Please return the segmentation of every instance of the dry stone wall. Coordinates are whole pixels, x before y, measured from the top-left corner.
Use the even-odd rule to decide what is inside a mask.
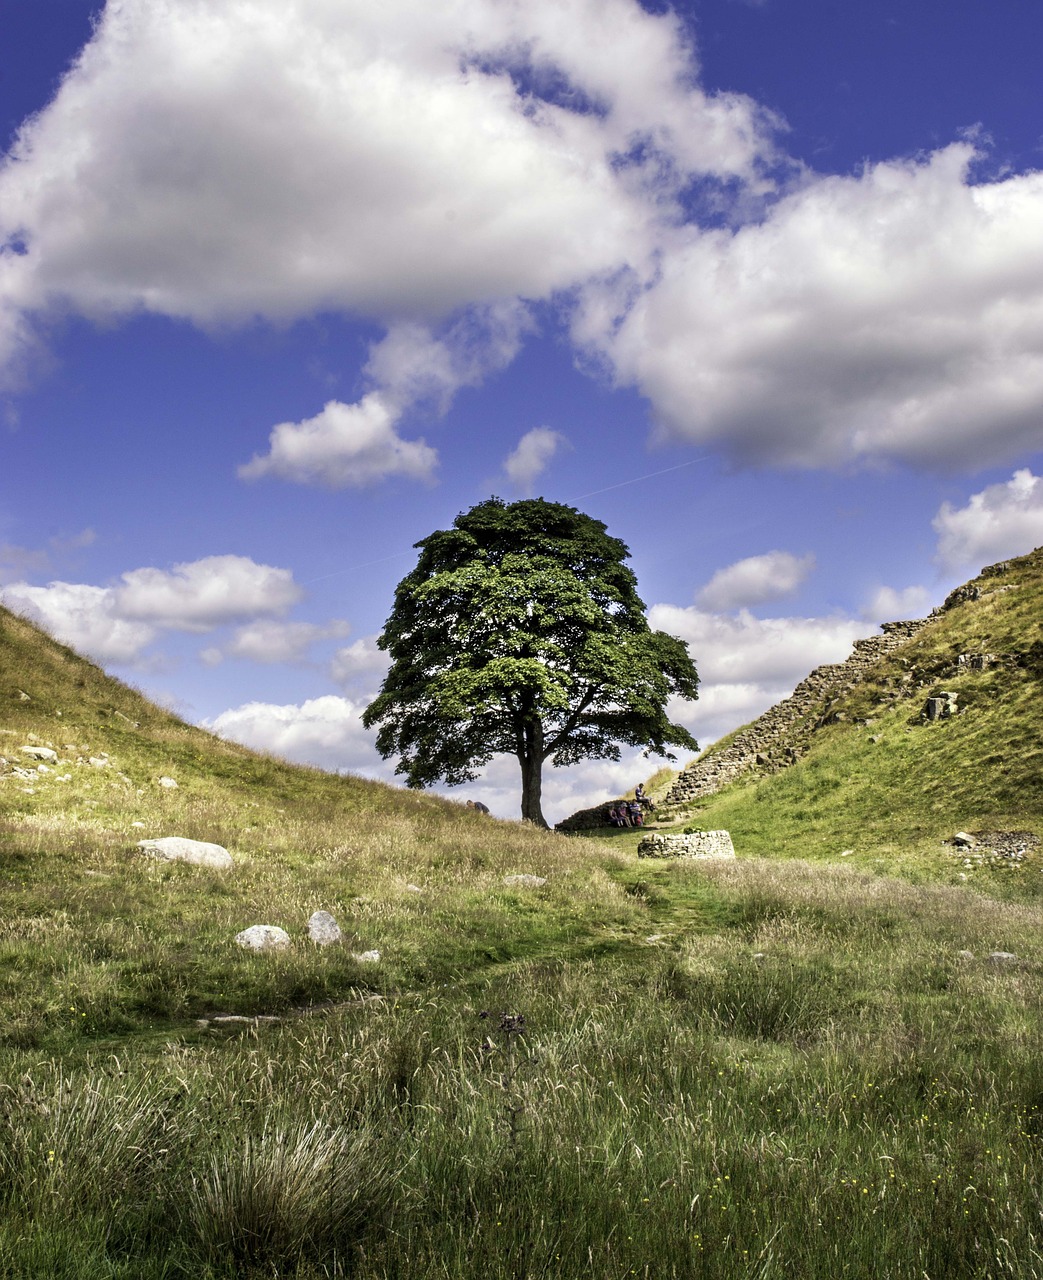
[[[853,689],[879,660],[903,646],[926,625],[927,619],[883,623],[881,635],[855,641],[854,651],[844,663],[821,665],[796,687],[792,694],[745,727],[728,745],[698,760],[682,772],[666,798],[665,806],[679,806],[713,794],[752,770],[776,771],[798,761],[832,700]]]
[[[642,838],[638,846],[637,853],[639,857],[663,858],[732,859],[736,856],[730,834],[726,829],[679,834],[651,833]]]

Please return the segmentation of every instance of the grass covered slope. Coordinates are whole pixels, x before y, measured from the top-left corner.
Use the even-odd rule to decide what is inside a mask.
[[[53,770],[26,780],[8,765],[0,785],[0,1274],[13,1280],[573,1280],[786,1280],[1043,1280],[1043,907],[988,897],[973,884],[907,883],[877,865],[749,857],[713,865],[638,861],[627,848],[484,819],[457,804],[278,763],[186,726],[18,620],[1,614],[0,726],[9,763],[33,736],[59,753]],[[151,861],[134,850],[138,838],[176,833],[225,843],[236,862],[227,873]],[[252,922],[283,924],[294,940],[288,953],[253,956],[233,944],[234,932]],[[765,806],[748,839],[791,854],[804,827],[780,804],[777,832]],[[306,941],[303,922],[319,906],[333,911],[350,935],[346,945],[321,949]],[[195,1023],[216,1012],[283,1014],[281,1021],[245,1026]],[[842,722],[826,730],[822,750],[875,733]],[[504,885],[512,871],[548,877],[539,889]],[[805,804],[820,836],[830,821],[826,801]],[[380,965],[361,965],[353,951],[380,949]],[[768,781],[791,784],[814,759]],[[717,799],[741,812],[745,788]],[[895,742],[922,731],[895,721]],[[905,796],[900,815],[924,806]]]
[[[915,638],[874,668],[870,676],[821,711],[825,723],[813,736],[807,753],[795,766],[767,776],[755,773],[692,808],[690,819],[702,827],[730,829],[737,847],[748,854],[830,858],[849,848],[862,857],[921,860],[935,870],[954,864],[940,843],[957,831],[1043,831],[1043,549],[990,569],[955,593]],[[957,715],[928,723],[922,714],[927,699],[943,692],[956,694]]]
[[[467,975],[492,963],[595,945],[605,932],[632,928],[637,907],[582,850],[521,824],[495,822],[456,804],[389,786],[284,764],[186,725],[6,610],[0,615],[0,849],[0,998],[9,1013],[0,1026],[0,1042],[57,1047],[183,1023],[214,1013],[272,1014],[365,991],[423,987]],[[236,862],[228,873],[151,860],[135,848],[139,839],[175,834],[225,845]],[[259,961],[234,944],[235,933],[256,922],[284,927],[296,943],[289,953]],[[317,908],[333,912],[348,936],[348,946],[320,949],[307,942],[306,920]],[[551,877],[543,890],[507,887],[502,878],[519,872]],[[35,743],[58,753],[43,771],[20,748]],[[379,967],[352,957],[370,949],[383,953]],[[176,780],[176,790],[160,785],[162,776]]]

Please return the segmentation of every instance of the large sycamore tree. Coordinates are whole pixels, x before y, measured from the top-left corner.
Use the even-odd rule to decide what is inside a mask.
[[[397,770],[413,788],[443,780],[452,785],[470,781],[495,754],[514,754],[521,765],[522,817],[545,827],[541,804],[542,771],[545,761],[565,767],[586,758],[620,759],[619,744],[638,746],[671,759],[667,743],[697,749],[693,736],[665,716],[669,696],[697,697],[697,673],[683,641],[649,627],[624,542],[608,535],[604,524],[568,506],[536,499],[508,503],[493,497],[458,516],[450,529],[437,531],[415,545],[421,552],[415,569],[397,585],[393,610],[378,641],[393,661],[378,695],[362,715],[365,726],[380,725],[376,744],[384,757],[398,756]]]

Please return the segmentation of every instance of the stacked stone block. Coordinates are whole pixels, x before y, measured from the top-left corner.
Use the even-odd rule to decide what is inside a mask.
[[[820,665],[796,687],[792,695],[774,706],[748,725],[727,745],[696,761],[681,773],[665,800],[665,806],[679,806],[716,792],[756,768],[776,770],[795,763],[803,753],[812,734],[819,725],[830,702],[853,689],[881,659],[904,645],[926,625],[927,619],[886,623],[880,628],[883,634],[855,641],[853,653],[844,663]]]

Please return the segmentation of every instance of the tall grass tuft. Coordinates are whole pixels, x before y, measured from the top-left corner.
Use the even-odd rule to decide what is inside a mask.
[[[393,1145],[370,1129],[353,1130],[298,1119],[285,1125],[267,1125],[258,1133],[250,1134],[213,1155],[208,1170],[193,1179],[187,1200],[187,1231],[207,1261],[214,1264],[292,1266],[305,1257],[318,1264],[344,1258],[370,1230],[385,1223],[398,1171]]]

